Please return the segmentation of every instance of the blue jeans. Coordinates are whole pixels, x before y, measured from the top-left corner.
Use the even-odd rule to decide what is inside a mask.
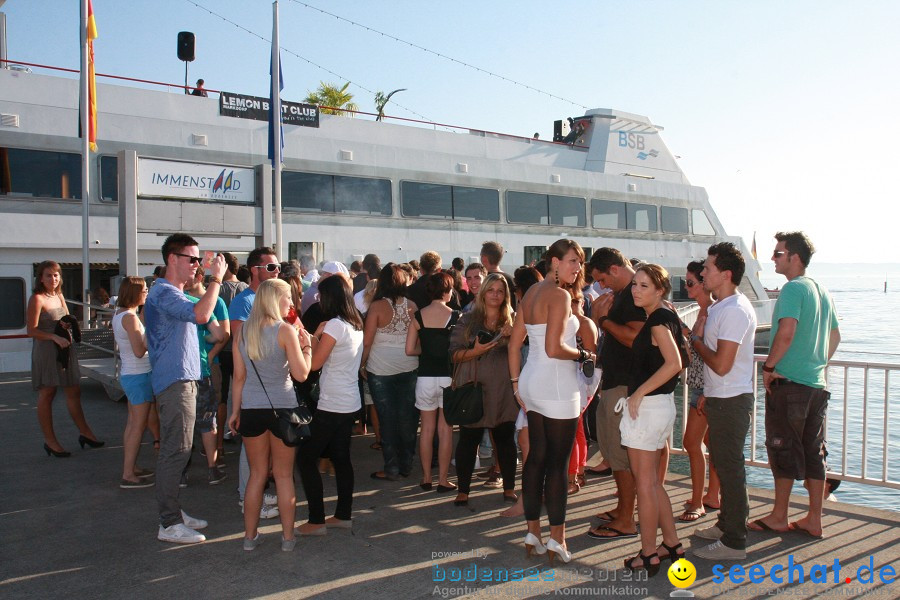
[[[415,454],[419,412],[415,405],[415,390],[417,378],[417,371],[413,371],[393,375],[383,376],[367,373],[370,391],[379,419],[384,466],[384,471],[387,475],[395,477],[399,474],[405,476],[410,474]]]

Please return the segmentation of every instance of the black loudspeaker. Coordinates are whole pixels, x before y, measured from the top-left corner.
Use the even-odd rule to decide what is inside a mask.
[[[195,60],[195,33],[183,31],[178,33],[177,40],[177,54],[179,60],[190,62]]]

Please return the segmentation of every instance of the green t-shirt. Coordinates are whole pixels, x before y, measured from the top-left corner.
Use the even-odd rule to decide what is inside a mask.
[[[206,341],[205,338],[210,332],[206,324],[202,325],[197,325],[198,329],[199,347],[201,370],[201,377],[209,377],[211,373],[208,360],[208,352],[215,345]],[[218,298],[210,322],[214,320],[221,321],[228,321],[228,312],[223,300]],[[185,292],[185,296],[195,304],[199,302],[199,298],[193,296]],[[218,356],[213,360],[218,363]]]
[[[771,340],[775,340],[779,326],[779,320],[783,318],[792,318],[797,320],[796,331],[789,349],[775,367],[775,372],[792,381],[815,388],[825,388],[825,369],[827,362],[829,337],[831,330],[838,327],[838,321],[830,294],[809,277],[801,276],[790,281],[782,288],[774,309]]]

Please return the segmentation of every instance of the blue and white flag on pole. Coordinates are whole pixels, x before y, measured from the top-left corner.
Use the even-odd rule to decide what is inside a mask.
[[[277,65],[278,74],[277,91],[279,92],[284,89],[283,76],[280,63],[280,51],[273,41],[272,57],[270,61],[270,77],[272,77],[272,84],[270,89],[269,104],[268,149],[268,158],[273,161],[274,166],[276,158],[274,149],[276,142],[276,136],[279,147],[277,159],[279,163],[283,163],[283,151],[284,143],[283,124],[281,112],[281,107],[280,94],[276,92],[276,84],[274,78],[274,67],[273,63]],[[275,129],[276,115],[276,110],[277,114],[278,129],[277,134]]]

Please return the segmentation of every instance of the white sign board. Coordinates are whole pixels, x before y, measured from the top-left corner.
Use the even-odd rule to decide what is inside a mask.
[[[255,202],[255,173],[253,169],[218,165],[139,158],[138,169],[138,196],[142,197],[241,202],[251,204]]]

